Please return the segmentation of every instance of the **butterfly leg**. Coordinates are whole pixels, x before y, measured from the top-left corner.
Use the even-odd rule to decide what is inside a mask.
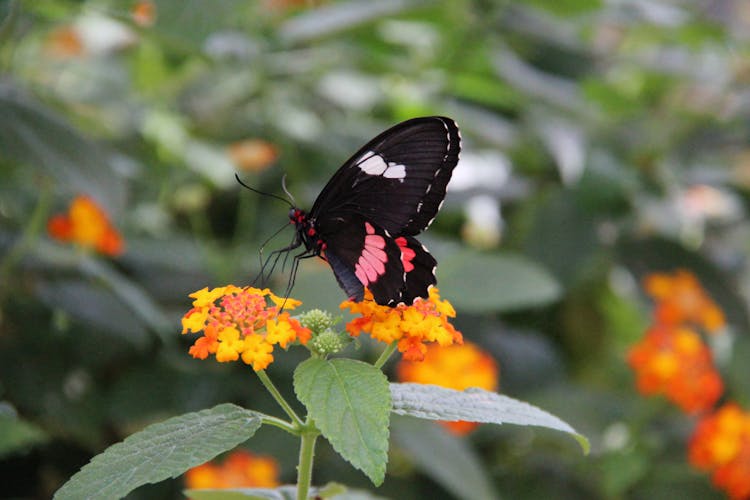
[[[261,286],[265,286],[267,278],[269,279],[277,265],[280,258],[284,255],[284,263],[290,251],[302,246],[302,242],[298,235],[295,235],[295,238],[289,246],[275,250],[269,254],[265,261],[262,261],[260,270],[257,276],[253,280],[253,285],[260,279]]]

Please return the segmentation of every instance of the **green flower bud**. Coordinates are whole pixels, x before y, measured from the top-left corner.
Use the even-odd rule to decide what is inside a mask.
[[[310,350],[320,355],[327,355],[334,354],[342,350],[349,341],[348,335],[342,334],[330,328],[328,328],[316,335],[309,341],[307,345]]]
[[[318,309],[313,309],[300,315],[298,318],[301,324],[312,331],[314,336],[321,333],[330,328],[338,321],[333,315],[325,311]]]

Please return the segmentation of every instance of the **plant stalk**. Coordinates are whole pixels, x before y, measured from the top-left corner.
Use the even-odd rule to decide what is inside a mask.
[[[305,424],[301,419],[294,411],[275,386],[264,370],[255,371],[263,384],[277,402],[297,427],[303,427]]]
[[[297,500],[306,500],[308,499],[312,478],[312,473],[314,458],[314,451],[317,438],[319,434],[318,430],[314,426],[312,422],[308,417],[307,429],[301,435],[301,440],[298,469],[297,488]]]
[[[398,343],[399,342],[395,342],[395,341],[388,345],[378,358],[373,365],[379,369],[386,363],[397,347]]]

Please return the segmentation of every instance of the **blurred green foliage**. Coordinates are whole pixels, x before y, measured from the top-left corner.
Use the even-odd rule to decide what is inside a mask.
[[[272,147],[279,157],[240,172],[252,187],[279,194],[282,174],[300,205],[307,208],[336,167],[369,138],[401,119],[430,114],[450,115],[462,126],[463,154],[441,215],[422,239],[438,258],[441,293],[458,307],[457,328],[500,360],[502,393],[533,402],[566,420],[592,440],[593,455],[582,458],[575,445],[543,431],[485,426],[465,440],[435,438],[436,429],[399,423],[393,433],[391,468],[377,494],[397,498],[476,498],[471,492],[515,498],[704,498],[717,496],[706,477],[687,466],[685,442],[695,422],[661,400],[639,397],[624,359],[627,346],[639,339],[648,321],[648,303],[639,293],[639,280],[649,271],[685,268],[694,271],[729,317],[731,341],[716,357],[731,399],[750,407],[746,255],[750,242],[746,215],[750,177],[750,11],[743,0],[663,2],[656,0],[604,2],[590,0],[322,1],[156,0],[154,22],[133,20],[134,1],[82,0],[0,0],[0,476],[7,496],[47,497],[93,455],[149,423],[228,401],[272,414],[276,409],[248,368],[190,360],[178,320],[189,307],[188,293],[205,286],[249,284],[258,269],[258,248],[287,220],[285,205],[242,189],[233,179],[237,161],[229,147],[250,138]],[[126,253],[114,259],[84,253],[48,238],[45,222],[79,194],[88,194],[104,207],[125,239]],[[343,296],[323,262],[303,262],[293,294],[307,305],[336,311]],[[253,450],[276,456],[285,482],[295,481],[296,441],[277,430],[263,428],[250,443]],[[368,489],[368,481],[321,442],[314,478],[316,485],[334,481]],[[269,373],[287,392],[302,352],[279,355]],[[177,480],[136,490],[136,498],[178,496],[182,484]],[[448,456],[471,457],[475,472],[460,475],[468,484],[456,489]],[[365,340],[355,355],[371,361],[378,352]],[[289,230],[265,245],[266,251],[286,245]],[[287,277],[278,273],[272,287],[282,291]]]

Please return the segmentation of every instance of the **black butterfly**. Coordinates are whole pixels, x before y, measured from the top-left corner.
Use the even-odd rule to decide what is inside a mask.
[[[339,284],[351,300],[363,301],[366,286],[378,304],[392,306],[402,303],[410,304],[418,297],[428,298],[428,288],[436,283],[435,271],[436,261],[414,237],[429,226],[443,203],[448,182],[457,163],[460,149],[460,134],[455,121],[445,117],[423,117],[405,121],[383,132],[363,147],[341,166],[320,193],[309,213],[293,206],[288,215],[295,225],[296,235],[291,245],[274,253],[278,255],[304,245],[305,251],[295,256],[290,287],[300,259],[319,256],[330,264]]]

